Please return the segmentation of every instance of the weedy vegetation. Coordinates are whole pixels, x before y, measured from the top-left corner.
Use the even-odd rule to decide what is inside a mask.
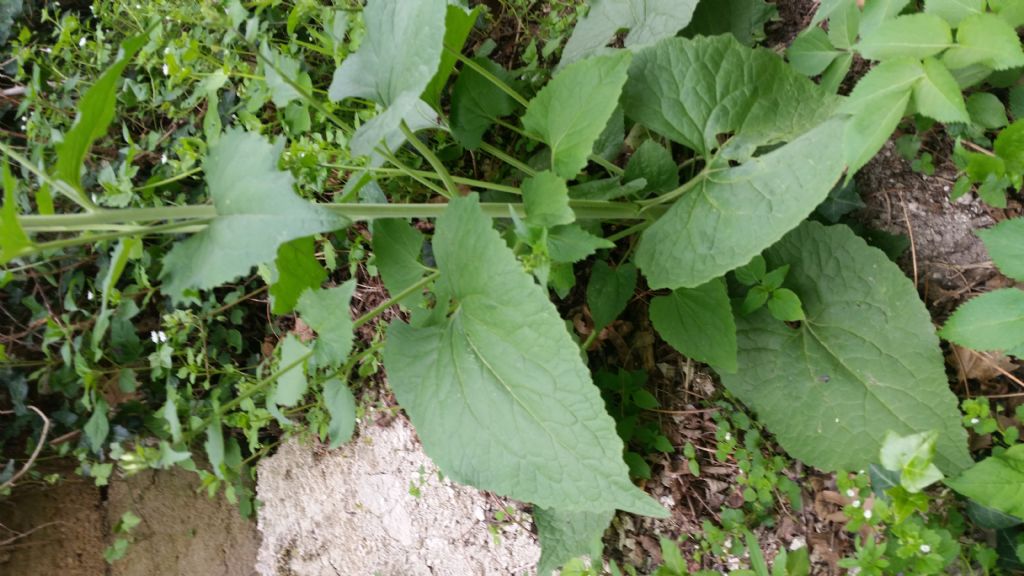
[[[992,573],[1024,559],[1024,449],[1002,423],[982,432],[989,405],[975,402],[963,414],[947,378],[939,337],[978,351],[1024,352],[1024,291],[1012,286],[971,298],[937,331],[913,283],[887,255],[837,220],[857,202],[842,201],[854,176],[900,130],[902,151],[928,170],[920,143],[941,133],[962,172],[951,197],[975,193],[991,206],[1004,207],[1024,179],[1023,3],[1012,0],[825,0],[784,56],[757,45],[773,10],[759,0],[613,0],[554,4],[536,36],[511,53],[485,37],[495,15],[445,0],[190,2],[97,2],[79,13],[28,1],[0,2],[0,29],[9,35],[3,72],[25,91],[3,110],[19,124],[4,132],[0,256],[6,337],[0,355],[9,408],[0,438],[79,460],[81,473],[103,485],[113,473],[179,466],[198,472],[207,488],[253,511],[253,464],[285,433],[310,433],[337,447],[351,439],[365,392],[386,385],[446,477],[530,504],[543,550],[540,572],[587,573],[578,556],[600,557],[600,539],[617,510],[663,518],[669,512],[633,482],[651,474],[644,454],[681,451],[699,475],[693,447],[673,446],[644,412],[658,406],[641,373],[588,364],[587,350],[638,293],[649,295],[649,318],[658,334],[680,353],[715,370],[728,394],[756,414],[756,422],[720,416],[720,457],[742,462],[745,509],[731,526],[709,526],[698,550],[723,555],[721,533],[749,553],[749,574],[808,574],[806,548],[765,561],[746,520],[765,520],[778,493],[798,506],[799,490],[761,450],[765,433],[804,465],[836,473],[858,549],[841,565],[868,574]],[[1004,275],[1024,282],[1024,222],[1013,218],[979,234]],[[578,289],[590,310],[583,327],[567,323],[556,304]],[[660,574],[690,574],[675,542],[665,540]],[[970,453],[965,425],[997,439],[979,461]],[[389,296],[358,309],[359,284],[381,281]],[[127,516],[109,559],[123,555],[135,517]],[[980,527],[998,534],[996,549],[972,543],[968,535]],[[5,491],[20,479],[13,459],[0,474]],[[505,2],[505,11],[527,10],[529,2]],[[266,297],[268,313],[247,304]],[[269,323],[281,332],[260,341]]]

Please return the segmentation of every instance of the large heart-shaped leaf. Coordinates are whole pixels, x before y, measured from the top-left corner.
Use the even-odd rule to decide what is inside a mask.
[[[231,129],[211,148],[205,167],[207,184],[218,215],[206,229],[178,244],[163,258],[162,291],[176,300],[183,299],[185,290],[209,289],[247,273],[253,266],[274,260],[280,245],[294,239],[344,227],[349,221],[298,197],[292,189],[294,179],[290,172],[278,170],[277,164],[284,142],[272,144],[260,135]]]
[[[544,290],[525,272],[480,208],[476,196],[454,199],[437,223],[433,245],[444,288],[456,305],[453,313],[436,324],[416,328],[399,321],[390,326],[384,353],[385,365],[396,397],[414,424],[426,450],[444,472],[456,481],[560,510],[602,510],[619,508],[642,514],[665,515],[665,511],[630,482],[622,455],[623,445],[571,337]]]
[[[790,454],[821,469],[862,469],[877,461],[887,431],[905,435],[935,430],[939,433],[935,463],[947,474],[957,474],[971,464],[955,395],[950,391],[938,342],[928,313],[909,279],[880,251],[871,247],[844,226],[827,227],[809,221],[764,253],[769,268],[790,264],[786,286],[800,296],[807,318],[796,328],[774,319],[765,310],[738,320],[739,371],[721,376],[726,387],[752,408]]]
[[[560,65],[565,65],[599,52],[606,47],[620,30],[630,30],[624,40],[624,47],[636,49],[675,35],[689,23],[697,4],[697,0],[594,0],[587,15],[578,22],[563,51]]]
[[[1024,517],[1024,446],[1017,445],[996,456],[990,457],[980,462],[955,479],[947,480],[947,484],[958,492],[988,507],[1020,518]]]

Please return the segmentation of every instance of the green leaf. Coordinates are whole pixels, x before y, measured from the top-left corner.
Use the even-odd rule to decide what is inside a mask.
[[[451,109],[451,129],[456,140],[465,147],[472,150],[478,148],[484,134],[498,118],[512,114],[516,109],[516,102],[512,97],[474,69],[467,66],[462,69],[453,87]],[[508,84],[511,79],[509,74],[497,64],[485,58],[478,58],[474,61],[496,77]]]
[[[992,228],[985,230],[980,230],[976,233],[982,240],[992,260],[1003,274],[1019,281],[1024,281],[1024,218],[1013,218],[1002,222]]]
[[[730,149],[751,152],[757,147],[787,141],[822,123],[832,114],[836,99],[789,66],[775,54],[763,49],[754,50],[740,45],[733,37],[721,36],[712,38],[701,37],[694,39],[674,38],[663,41],[637,54],[629,70],[629,81],[624,88],[622,102],[628,116],[654,131],[707,156],[720,147],[719,135],[732,134]]]
[[[628,49],[634,50],[653,44],[662,39],[674,36],[689,24],[698,0],[595,0],[590,3],[589,12],[577,24],[563,51],[560,66],[564,66],[581,59],[604,52],[607,45],[623,30],[629,30],[622,44]]]
[[[300,361],[298,365],[279,376],[268,398],[268,403],[277,406],[293,406],[299,402],[306,393],[308,386],[305,371],[305,361],[300,362],[302,358],[308,355],[310,351],[293,333],[289,333],[285,338],[281,346],[281,357],[278,370],[283,369],[295,363]]]
[[[427,453],[452,480],[517,499],[569,511],[600,510],[618,508],[642,514],[666,516],[665,510],[630,483],[622,457],[623,445],[571,337],[546,292],[525,272],[480,208],[476,195],[453,199],[437,221],[433,247],[444,285],[457,305],[451,316],[437,324],[418,329],[396,320],[389,328],[383,357],[393,391],[415,427]]]
[[[865,0],[863,8],[863,14],[861,19],[860,32],[861,36],[871,33],[884,23],[890,21],[898,15],[909,4],[910,0]]]
[[[655,297],[650,303],[650,318],[659,335],[674,348],[684,355],[710,365],[720,372],[734,372],[737,368],[737,351],[736,328],[725,283],[719,278],[697,288],[679,288],[669,295]]]
[[[271,311],[275,314],[285,314],[293,310],[301,294],[308,289],[317,290],[327,278],[327,273],[315,257],[316,247],[312,237],[308,236],[287,242],[279,247],[276,262],[276,279],[269,288],[271,299]]]
[[[586,555],[596,548],[600,550],[602,536],[609,526],[614,515],[614,510],[600,511],[569,511],[537,507],[534,512],[534,519],[541,547],[541,556],[537,569],[537,574],[547,576],[573,558]]]
[[[338,367],[345,363],[351,350],[353,337],[353,322],[349,311],[351,299],[356,287],[356,280],[350,280],[341,285],[333,288],[312,291],[308,290],[301,295],[296,307],[304,322],[317,333],[318,337],[314,345],[314,357],[318,366]]]
[[[996,95],[986,92],[976,92],[969,96],[966,103],[966,108],[970,115],[970,119],[976,124],[991,131],[1005,127],[1009,123],[1004,106]]]
[[[585,200],[611,200],[631,196],[644,190],[648,185],[646,178],[636,178],[623,184],[623,177],[612,177],[590,181],[569,187],[569,194],[571,198]],[[678,169],[673,162],[673,171]],[[661,177],[667,173],[659,173]],[[638,168],[634,167],[634,174]]]
[[[4,192],[4,201],[3,206],[0,210],[0,264],[6,263],[13,259],[24,249],[32,246],[32,242],[25,233],[19,222],[16,195],[17,182],[11,174],[9,165],[5,156],[2,167],[0,167]]]
[[[796,322],[804,319],[804,314],[800,299],[795,293],[788,289],[784,288],[772,290],[771,295],[767,302],[768,309],[772,316],[778,320],[785,322]]]
[[[999,17],[1011,27],[1015,29],[1024,26],[1024,4],[1014,0],[989,0],[990,7],[997,12]]]
[[[848,123],[843,138],[844,156],[848,165],[847,180],[849,181],[857,171],[869,162],[881,149],[896,129],[907,110],[911,99],[911,91],[907,90],[902,94],[893,92],[885,93],[871,100],[876,109],[855,114]]]
[[[108,410],[107,402],[102,398],[98,398],[95,403],[92,414],[84,426],[83,431],[91,449],[95,454],[100,452],[109,433]]]
[[[762,256],[758,255],[752,258],[750,262],[745,265],[734,270],[734,274],[737,281],[746,286],[752,286],[760,283],[766,274],[766,262]]]
[[[946,484],[959,493],[986,506],[1019,518],[1024,516],[1024,445],[1018,445],[1009,448],[1001,454],[987,458],[967,470],[959,477],[947,480]]]
[[[271,94],[271,99],[276,108],[283,109],[292,101],[302,98],[302,94],[285,79],[291,80],[304,87],[307,93],[312,93],[312,82],[308,73],[302,72],[299,60],[286,56],[271,48],[265,43],[260,47],[261,55],[272,64],[264,64],[264,72],[265,80]]]
[[[595,236],[575,224],[564,226],[560,226],[549,230],[547,240],[549,257],[556,262],[573,263],[583,260],[592,255],[599,249],[614,248],[614,243],[603,238]]]
[[[960,88],[956,80],[946,67],[934,58],[927,58],[922,62],[923,77],[913,86],[913,104],[918,113],[944,123],[960,122],[965,123],[970,122],[970,116]]]
[[[421,102],[420,97],[440,67],[444,39],[447,4],[446,0],[370,0],[363,11],[366,34],[357,52],[347,57],[336,71],[328,91],[329,98],[334,102],[353,97],[368,99],[386,106],[386,110],[359,128],[349,144],[354,155],[367,155],[384,139],[400,133],[401,121],[414,112]]]
[[[821,74],[841,53],[831,42],[826,31],[818,27],[813,27],[800,34],[793,42],[787,51],[786,55],[792,67],[799,72],[808,76],[815,76]]]
[[[221,466],[224,462],[224,440],[221,428],[221,422],[219,417],[215,414],[213,419],[206,429],[206,439],[204,442],[204,446],[211,468],[214,472],[217,478],[224,478]]]
[[[801,298],[806,318],[797,328],[778,321],[764,310],[738,319],[739,371],[721,376],[727,388],[758,413],[760,419],[791,455],[824,470],[863,469],[876,460],[888,430],[903,435],[932,430],[939,431],[936,462],[943,471],[954,475],[971,464],[955,395],[949,389],[943,359],[928,313],[909,279],[880,251],[870,247],[845,226],[828,227],[809,221],[764,253],[770,268],[790,263],[787,285]]]
[[[182,430],[176,403],[178,398],[177,390],[172,384],[168,383],[165,388],[165,402],[160,411],[160,416],[166,421],[168,429],[171,435],[171,441],[175,444],[182,442]]]
[[[964,68],[976,64],[982,64],[994,70],[1003,70],[1024,65],[1024,52],[1021,47],[1021,43],[1014,28],[994,14],[986,13],[972,16],[963,20],[957,31],[957,44],[946,52],[943,57],[943,63],[950,69]]]
[[[117,60],[99,76],[78,102],[77,107],[78,114],[72,127],[57,146],[57,157],[56,176],[81,192],[82,188],[80,176],[85,157],[94,142],[105,134],[114,117],[117,94],[116,85],[117,81],[138,50],[147,42],[147,35],[143,34],[125,40],[122,44]]]
[[[844,81],[852,67],[854,56],[852,52],[844,52],[828,67],[822,75],[820,82],[821,87],[829,94],[836,94]]]
[[[1024,345],[1024,292],[1015,288],[1005,288],[986,293],[971,299],[959,307],[947,321],[940,333],[942,337],[962,346],[981,351],[1007,351]]]
[[[461,53],[467,39],[483,8],[478,5],[471,10],[467,10],[455,4],[449,4],[446,11],[444,44],[452,49],[442,51],[441,58],[435,74],[426,88],[422,96],[423,100],[440,111],[441,96],[458,60],[457,54]]]
[[[861,197],[854,181],[852,180],[841,185],[836,186],[831,190],[827,199],[816,208],[815,212],[829,224],[836,224],[847,214],[861,209],[866,206]]]
[[[647,194],[654,195],[669,192],[679,186],[679,169],[670,152],[663,146],[652,140],[646,140],[637,149],[629,159],[622,180],[626,182],[631,182],[641,178],[647,182],[643,189]]]
[[[401,219],[382,219],[373,222],[372,248],[374,255],[374,262],[389,293],[395,295],[400,293],[420,280],[427,269],[421,262],[421,256],[425,240],[423,234]]]
[[[869,33],[862,32],[862,39],[854,48],[865,58],[875,60],[885,60],[908,57],[919,59],[933,56],[950,47],[953,43],[952,32],[948,23],[934,14],[921,13],[909,15],[900,16],[884,22]]]
[[[594,263],[587,289],[586,296],[587,304],[594,322],[594,330],[599,331],[613,322],[624,310],[635,292],[637,280],[637,271],[635,266],[627,263],[613,269],[605,262],[600,260]]]
[[[207,184],[218,216],[202,231],[182,242],[177,243],[163,259],[162,292],[181,302],[187,290],[209,289],[248,273],[253,266],[273,260],[280,245],[295,239],[344,227],[348,221],[298,197],[292,190],[294,179],[290,172],[277,170],[276,165],[284,143],[271,144],[259,135],[238,130],[228,130],[210,151],[205,166]]]
[[[1024,120],[1018,120],[1018,121],[1001,131],[994,143],[994,153],[1003,160],[1008,172],[1015,174],[1020,174],[1024,173]]]
[[[933,463],[938,433],[930,431],[904,436],[890,432],[885,437],[880,453],[880,463],[888,470],[899,473],[900,485],[912,494],[919,493],[927,487],[943,479],[943,474]]]
[[[839,108],[839,112],[853,115],[871,114],[881,108],[887,108],[889,103],[910,93],[926,76],[922,62],[913,59],[905,58],[880,63],[872,68],[865,76],[860,79],[848,98]]]
[[[828,27],[828,38],[835,47],[847,51],[853,47],[859,34],[861,21],[861,11],[856,2],[851,0],[844,0],[844,3],[833,12]],[[842,53],[849,56],[849,52]]]
[[[725,169],[704,176],[694,189],[683,196],[657,221],[643,233],[634,259],[647,278],[651,289],[697,287],[747,262],[804,220],[828,194],[840,177],[844,168],[841,152],[843,123],[832,119],[784,146],[737,167]]]
[[[622,87],[626,80],[631,55],[627,51],[609,55],[594,57],[574,63],[562,69],[530,102],[522,121],[525,130],[540,137],[551,149],[552,170],[564,179],[573,179],[587,165],[587,159],[617,106]]]
[[[693,37],[698,35],[711,36],[730,34],[743,45],[750,46],[764,37],[764,25],[777,16],[776,6],[762,0],[716,0],[699,2],[692,18],[690,26],[684,30],[684,36]]]
[[[349,387],[344,381],[332,378],[324,383],[324,402],[330,416],[330,421],[328,427],[328,432],[330,439],[329,447],[333,449],[350,440],[355,430],[356,418],[356,406],[355,399]]]
[[[568,189],[565,180],[549,171],[544,171],[524,180],[521,187],[527,223],[535,226],[548,227],[569,224],[575,220],[575,215],[569,204]]]
[[[985,9],[985,0],[925,0],[925,12],[934,14],[945,19],[953,28],[957,27],[962,20],[971,16],[984,13]]]

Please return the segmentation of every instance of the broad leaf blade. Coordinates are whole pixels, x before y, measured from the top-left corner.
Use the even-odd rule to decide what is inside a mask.
[[[794,41],[786,53],[792,67],[802,74],[809,76],[815,76],[822,73],[842,52],[836,49],[830,40],[827,33],[821,28],[813,27],[799,35]]]
[[[960,69],[976,64],[981,64],[995,70],[1003,70],[1024,65],[1024,51],[1014,28],[997,15],[986,13],[972,16],[963,20],[957,31],[957,43],[943,55],[943,63],[951,69]]]
[[[594,321],[594,330],[599,331],[610,324],[624,311],[636,288],[637,278],[637,269],[631,264],[626,264],[613,269],[605,261],[596,261],[593,267],[587,288],[586,297],[587,303]]]
[[[662,39],[674,36],[689,24],[698,0],[594,0],[590,5],[590,10],[577,24],[563,51],[560,66],[564,66],[592,55],[601,53],[621,30],[630,30],[624,41],[625,48],[637,49],[654,43]]]
[[[737,368],[737,350],[736,327],[728,294],[724,282],[720,280],[715,280],[694,289],[683,288],[677,289],[667,296],[660,296],[653,299],[650,306],[650,320],[661,337],[682,354],[710,365],[720,372],[735,372]]]
[[[556,509],[536,508],[534,512],[534,518],[541,547],[541,555],[536,574],[546,576],[572,559],[589,554],[596,548],[600,549],[602,536],[609,526],[614,515],[614,510],[602,511],[565,511]]]
[[[753,159],[741,166],[712,173],[671,207],[668,212],[642,234],[635,260],[653,288],[697,287],[747,262],[804,220],[828,194],[840,177],[844,168],[841,150],[844,125],[840,120],[831,120],[777,150]]]
[[[925,12],[934,14],[944,19],[953,27],[957,27],[961,21],[968,17],[985,12],[985,0],[925,0]]]
[[[648,194],[659,194],[668,192],[678,187],[679,183],[679,169],[672,157],[671,152],[663,146],[652,140],[646,140],[637,149],[630,158],[622,178],[623,182],[632,182],[642,178],[646,181],[643,190]]]
[[[9,165],[5,157],[2,167],[2,182],[4,190],[4,200],[3,205],[0,209],[0,264],[5,263],[16,257],[24,249],[29,247],[33,244],[20,225],[16,203],[16,190],[17,182],[11,174]]]
[[[957,122],[966,123],[970,122],[970,117],[960,88],[956,80],[946,67],[933,57],[923,60],[922,67],[925,76],[914,85],[913,99],[916,110],[921,114],[945,123],[952,123]]]
[[[981,351],[1009,351],[1024,345],[1024,291],[1013,288],[1006,288],[986,293],[971,299],[959,307],[944,325],[940,334],[944,338],[965,347]]]
[[[284,369],[297,363],[297,365],[280,375],[273,388],[267,403],[279,406],[294,406],[306,393],[308,386],[305,370],[306,363],[303,359],[311,352],[293,333],[289,333],[285,338],[281,346],[281,355],[279,369]]]
[[[273,145],[257,134],[231,129],[211,149],[205,165],[207,183],[218,215],[205,230],[178,244],[164,257],[161,275],[164,293],[181,302],[186,291],[212,288],[245,274],[255,265],[273,260],[280,245],[294,239],[344,227],[348,221],[298,197],[292,190],[294,179],[290,173],[276,168],[283,142]]]
[[[420,280],[427,269],[421,262],[421,256],[425,240],[423,234],[401,219],[383,219],[373,222],[372,248],[374,255],[374,262],[378,269],[385,286],[391,295],[397,295]]]
[[[575,215],[569,204],[568,189],[565,180],[548,171],[544,171],[524,180],[521,187],[527,222],[534,226],[547,227],[570,224],[575,220]]]
[[[510,114],[516,110],[516,103],[511,96],[503,91],[473,68],[463,67],[453,88],[451,111],[451,125],[452,133],[460,144],[470,149],[476,149],[481,143],[483,134],[489,129],[496,119]],[[508,83],[508,73],[497,64],[489,60],[481,58],[474,61],[496,77]]]
[[[314,358],[318,366],[337,367],[345,364],[351,350],[353,338],[353,323],[349,310],[351,299],[357,286],[353,279],[339,286],[333,288],[317,290],[308,290],[302,294],[297,304],[297,309],[305,323],[316,332],[318,337],[314,345]]]
[[[862,33],[862,40],[855,47],[863,57],[874,60],[884,60],[908,57],[920,59],[936,55],[950,47],[952,43],[952,32],[949,25],[941,18],[932,14],[920,13],[910,15],[900,16],[884,22],[869,33]]]
[[[415,425],[425,449],[445,473],[457,481],[543,506],[575,511],[619,508],[643,514],[664,515],[665,511],[630,482],[622,455],[623,445],[571,337],[544,290],[522,268],[481,210],[476,196],[454,199],[438,221],[433,244],[443,282],[458,308],[440,324],[418,329],[397,321],[390,326],[383,357],[395,395]]]
[[[943,360],[928,313],[911,283],[883,253],[870,247],[844,226],[827,227],[809,221],[764,253],[770,268],[791,264],[786,283],[801,298],[807,318],[797,329],[774,319],[765,310],[738,320],[739,372],[721,376],[726,387],[752,408],[789,453],[813,466],[828,470],[866,468],[878,455],[888,430],[903,435],[933,430],[939,433],[935,463],[948,474],[956,474],[971,464],[955,395],[949,389]]]
[[[988,507],[1019,518],[1024,518],[1024,445],[1016,445],[997,456],[989,457],[967,470],[959,477],[947,480],[946,484],[958,492]]]
[[[541,138],[551,148],[552,170],[566,180],[575,178],[586,165],[588,157],[616,108],[622,87],[626,80],[631,55],[627,51],[614,54],[590,58],[565,67],[531,100],[522,121],[525,129]]]
[[[479,6],[475,7],[471,10],[467,10],[455,4],[449,4],[446,11],[444,45],[450,47],[452,51],[443,50],[437,70],[424,92],[422,96],[424,101],[440,111],[441,96],[458,59],[456,54],[461,52],[466,41],[483,8]]]
[[[285,314],[293,310],[301,294],[308,289],[317,290],[327,277],[327,273],[315,257],[316,246],[312,237],[304,237],[283,244],[279,247],[277,257],[275,261],[276,279],[269,288],[271,299],[271,311],[275,314]]]
[[[356,421],[356,404],[354,396],[348,386],[343,380],[331,379],[324,383],[324,402],[330,415],[330,421],[328,427],[328,433],[330,440],[329,447],[333,449],[350,440],[354,432]]]
[[[977,235],[982,239],[991,258],[1002,273],[1024,283],[1024,218],[1014,218],[1004,221],[992,228],[978,231]]]
[[[105,134],[114,116],[117,97],[116,84],[118,79],[135,54],[147,41],[146,34],[126,39],[122,44],[119,58],[96,80],[77,104],[78,115],[73,126],[64,136],[64,140],[57,147],[57,159],[56,174],[58,178],[73,186],[76,190],[81,191],[80,173],[86,154],[94,142]]]
[[[690,24],[684,31],[684,36],[693,37],[698,35],[711,36],[730,34],[742,44],[750,46],[760,39],[764,38],[764,26],[778,15],[776,6],[762,0],[706,0],[698,3]]]

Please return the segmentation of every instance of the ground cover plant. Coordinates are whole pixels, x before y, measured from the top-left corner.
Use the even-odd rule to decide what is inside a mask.
[[[659,336],[686,357],[707,365],[789,455],[850,485],[849,530],[858,533],[858,552],[845,563],[863,573],[941,573],[951,566],[987,573],[996,561],[957,544],[967,529],[935,525],[927,513],[940,505],[925,490],[941,482],[967,499],[973,522],[1012,544],[1001,561],[1017,563],[1023,456],[1012,432],[976,463],[935,329],[914,284],[888,256],[841,223],[843,189],[898,129],[913,144],[942,131],[963,171],[951,194],[976,193],[996,207],[1020,189],[1023,166],[1021,8],[1011,1],[828,1],[783,56],[755,44],[771,11],[758,1],[620,0],[568,8],[580,16],[571,31],[554,22],[549,39],[512,67],[497,59],[494,42],[471,46],[466,39],[488,26],[487,8],[437,0],[239,3],[99,3],[77,13],[26,2],[2,4],[36,26],[9,25],[7,72],[25,91],[6,111],[21,123],[5,133],[0,244],[5,315],[21,329],[0,348],[10,421],[0,438],[41,448],[52,425],[72,436],[53,451],[77,456],[83,474],[103,484],[114,471],[184,466],[252,512],[252,465],[285,432],[309,431],[334,446],[349,441],[362,408],[359,399],[380,372],[434,462],[453,480],[532,504],[545,573],[593,550],[617,510],[657,517],[668,512],[633,482],[645,474],[643,453],[677,450],[643,415],[657,404],[640,374],[591,364],[586,352],[639,292],[650,296],[649,318]],[[1022,291],[1010,286],[969,300],[942,328],[940,336],[967,348],[1018,355],[1024,343]],[[1018,218],[981,233],[996,265],[1019,281],[1022,229]],[[737,541],[748,542],[753,573],[806,574],[798,552],[769,563],[753,557],[757,539],[737,529]],[[261,295],[282,334],[256,342],[245,335],[269,323],[244,305]],[[751,503],[770,501],[775,466],[757,462],[763,472],[747,486]],[[567,323],[556,303],[580,292],[589,312],[582,327]],[[381,282],[388,296],[359,308],[359,284]],[[686,574],[667,542],[663,574]],[[12,459],[0,477],[7,490],[21,472]]]

